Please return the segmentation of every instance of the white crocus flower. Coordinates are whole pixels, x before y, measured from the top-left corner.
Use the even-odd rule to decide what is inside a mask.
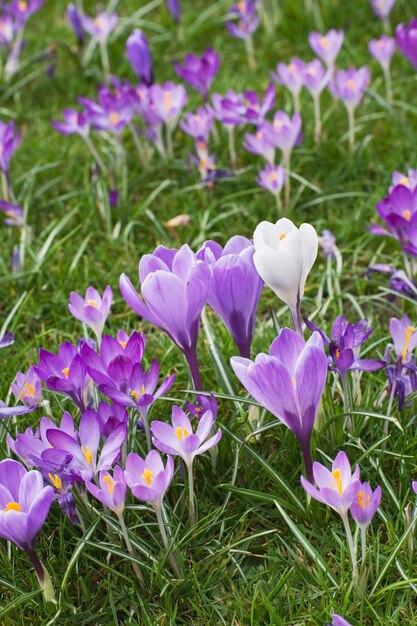
[[[296,330],[301,333],[300,305],[304,292],[306,279],[316,259],[318,250],[318,236],[313,226],[309,224],[302,224],[298,229],[293,222],[286,218],[282,218],[274,224],[267,221],[261,222],[256,228],[253,236],[255,251],[253,259],[257,271],[266,284],[273,290],[275,294],[289,306],[293,317]]]

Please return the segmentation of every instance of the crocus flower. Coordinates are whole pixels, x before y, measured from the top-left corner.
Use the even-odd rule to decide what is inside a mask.
[[[78,134],[84,138],[88,136],[90,129],[90,120],[86,114],[67,107],[63,112],[63,117],[64,121],[52,121],[51,126],[56,129],[59,133],[63,135]]]
[[[332,624],[329,626],[352,626],[348,621],[341,616],[333,612],[332,617]]]
[[[75,441],[73,437],[57,429],[48,429],[45,435],[52,447],[43,452],[41,458],[45,461],[57,462],[57,460],[66,458],[70,456],[67,466],[72,472],[75,478],[82,481],[90,481],[95,478],[100,471],[109,469],[120,458],[121,447],[127,436],[127,428],[125,424],[120,424],[108,438],[104,444],[100,454],[98,452],[100,440],[100,427],[98,421],[90,412],[85,412],[81,418],[79,429],[79,443]]]
[[[396,0],[371,0],[372,9],[377,16],[384,20],[387,19],[395,4]]]
[[[84,16],[81,17],[81,22],[84,29],[88,33],[99,42],[105,42],[116,27],[118,20],[117,14],[113,13],[109,14],[104,11],[100,11],[94,19]]]
[[[84,298],[76,292],[71,292],[68,307],[69,312],[78,320],[82,322],[92,329],[97,337],[97,341],[100,342],[105,323],[109,315],[113,300],[113,293],[110,285],[105,288],[102,297],[95,288],[90,286],[88,287]]]
[[[55,494],[51,486],[44,486],[43,476],[36,470],[27,471],[21,463],[8,459],[0,462],[0,537],[12,542],[27,553],[34,565],[40,585],[45,594],[45,599],[53,597],[52,589],[46,589],[50,584],[50,578],[35,552],[34,547],[35,540],[47,517]]]
[[[285,183],[287,175],[283,166],[281,165],[275,166],[267,163],[264,169],[259,171],[258,176],[256,180],[259,185],[269,191],[275,196],[278,208],[280,209],[281,205],[280,196],[281,191]]]
[[[120,278],[120,289],[128,305],[139,315],[166,332],[187,358],[196,388],[202,389],[196,352],[201,312],[207,300],[210,283],[210,271],[203,261],[199,261],[187,244],[177,250],[159,246],[153,254],[143,256],[139,264],[139,274],[142,285],[141,289],[142,299],[138,294],[129,278],[123,273]]]
[[[13,120],[6,124],[0,120],[0,170],[7,175],[9,171],[10,160],[13,154],[19,145],[21,140],[21,131],[15,133],[15,126]]]
[[[315,332],[306,343],[295,331],[285,328],[272,343],[268,355],[262,353],[257,356],[254,362],[240,357],[232,357],[231,364],[234,372],[250,395],[292,431],[300,443],[308,476],[312,481],[312,464],[310,448],[311,435],[326,380],[328,366],[320,334]]]
[[[174,68],[179,77],[195,88],[200,94],[203,99],[207,99],[211,84],[219,69],[220,63],[220,56],[212,49],[208,47],[200,57],[191,54],[187,54],[182,64],[174,61]]]
[[[400,51],[414,66],[417,70],[417,18],[413,18],[408,25],[400,24],[397,26],[395,36],[397,45]]]
[[[302,138],[301,131],[302,120],[300,113],[296,112],[292,118],[282,111],[277,111],[274,116],[272,124],[268,122],[264,122],[263,126],[266,131],[268,139],[273,145],[281,150],[282,154],[282,163],[286,170],[286,203],[288,205],[290,189],[290,161],[293,148],[300,143]]]
[[[311,62],[304,64],[303,83],[312,96],[314,106],[315,128],[314,134],[316,141],[319,141],[321,134],[321,122],[320,97],[323,90],[328,84],[331,74],[330,69],[326,72],[321,62],[317,59],[313,59]]]
[[[194,485],[193,478],[193,462],[196,456],[200,455],[217,445],[222,435],[222,431],[220,429],[213,435],[209,437],[214,423],[215,419],[211,411],[206,411],[202,416],[194,433],[189,419],[183,410],[177,406],[173,406],[171,416],[172,426],[160,421],[154,421],[150,424],[153,435],[152,442],[157,449],[168,454],[181,457],[187,466],[189,481],[189,512],[192,525],[195,523]]]
[[[401,364],[408,363],[411,359],[413,352],[417,346],[417,329],[412,324],[408,316],[403,316],[401,319],[391,318],[389,327],[391,336],[394,343],[394,350],[397,362],[400,362]]]
[[[162,506],[162,500],[172,481],[174,469],[174,464],[172,458],[168,456],[165,469],[160,455],[157,451],[153,450],[148,453],[145,460],[135,453],[131,453],[127,456],[124,474],[125,481],[131,490],[133,495],[138,499],[147,502],[156,510],[160,510]]]
[[[324,35],[316,32],[311,32],[309,35],[309,43],[314,53],[322,59],[326,65],[330,68],[334,67],[335,61],[344,41],[344,32],[332,29]]]
[[[126,484],[123,471],[117,464],[113,470],[113,475],[104,470],[99,473],[99,483],[100,487],[89,481],[86,482],[86,487],[91,494],[106,507],[119,516],[123,513],[125,504],[126,490]]]
[[[102,438],[107,439],[114,430],[122,423],[128,424],[128,413],[125,407],[114,403],[115,404],[110,405],[103,401],[100,401],[96,410],[91,409],[87,409],[87,411],[92,411],[99,423],[100,431]]]
[[[328,258],[335,258],[338,252],[338,249],[336,245],[336,238],[333,233],[329,230],[325,230],[321,231],[321,236],[319,236],[319,243],[325,256]]]
[[[168,144],[167,151],[170,157],[172,154],[172,133],[176,126],[181,112],[187,100],[187,95],[183,85],[177,85],[170,80],[162,85],[154,84],[151,86],[149,91],[152,104],[153,113],[157,115],[161,121],[165,123],[167,128],[167,140]]]
[[[241,0],[241,1],[233,5],[228,14],[228,19],[226,22],[226,26],[230,34],[235,37],[246,40],[252,36],[259,24],[259,17],[256,10],[257,2],[256,0]]]
[[[4,221],[6,225],[22,227],[24,223],[23,216],[24,212],[22,206],[16,205],[4,200],[0,200],[0,210],[4,213],[6,217]]]
[[[74,3],[70,3],[67,7],[67,19],[75,35],[79,44],[82,45],[84,42],[84,32],[82,22],[82,17],[77,7]]]
[[[180,126],[185,133],[196,139],[200,139],[207,143],[210,134],[213,128],[213,114],[210,108],[206,106],[207,107],[199,107],[196,114],[189,112],[185,115],[185,119],[180,122]]]
[[[218,409],[218,405],[216,397],[212,394],[209,395],[197,394],[197,398],[196,402],[192,403],[188,401],[186,402],[185,406],[188,412],[192,415],[199,420],[206,411],[210,410],[216,420]]]
[[[208,296],[208,303],[220,317],[230,332],[241,356],[250,357],[250,348],[254,330],[256,311],[263,286],[263,282],[256,270],[253,261],[254,247],[248,239],[238,236],[231,238],[224,248],[214,241],[207,241],[197,254],[197,257],[205,261],[210,269],[211,275],[210,290]]]
[[[8,332],[1,336],[1,333],[0,336],[0,349],[8,347],[14,344],[14,334],[10,332]]]
[[[377,487],[374,492],[372,490],[368,482],[361,483],[355,499],[350,507],[350,512],[353,518],[360,528],[365,531],[372,520],[380,504],[382,494],[381,487]]]
[[[42,384],[33,367],[30,367],[26,373],[19,372],[17,373],[14,381],[11,386],[11,389],[16,399],[21,401],[28,406],[39,406],[42,398]]]
[[[413,171],[413,169],[409,167],[406,175],[400,172],[394,172],[392,175],[392,187],[390,187],[389,192],[391,192],[394,187],[398,185],[402,185],[406,187],[412,191],[417,187],[417,169]]]
[[[89,381],[87,374],[86,368],[77,348],[69,342],[65,342],[59,346],[58,354],[54,354],[43,349],[39,350],[39,365],[34,366],[35,372],[45,383],[48,388],[53,391],[57,391],[69,396],[83,412],[85,409],[85,397]]]
[[[44,4],[44,0],[13,0],[6,9],[13,15],[15,19],[19,29],[20,29],[31,15],[39,10],[42,6]]]
[[[305,64],[300,58],[293,58],[289,64],[279,63],[277,66],[276,71],[271,74],[273,79],[279,84],[287,88],[291,93],[294,100],[295,111],[300,111],[300,92],[304,83],[303,77],[304,79]]]
[[[33,406],[7,406],[4,402],[0,400],[0,419],[6,419],[10,417],[25,414],[33,411],[37,407]]]
[[[0,45],[6,47],[12,43],[15,32],[15,27],[16,27],[15,23],[13,19],[10,15],[2,15],[0,18]]]
[[[270,82],[265,92],[263,99],[260,99],[256,93],[252,91],[245,91],[244,95],[246,107],[246,121],[256,125],[261,124],[264,120],[267,113],[273,109],[275,98],[275,86]]]
[[[340,70],[335,74],[334,78],[329,84],[329,88],[336,97],[344,102],[346,108],[348,113],[349,125],[349,145],[352,150],[354,146],[354,113],[356,108],[363,98],[369,83],[370,77],[369,69],[365,66],[359,69],[351,67],[346,71]]]
[[[370,54],[379,62],[384,70],[388,70],[393,55],[395,50],[395,40],[385,35],[384,35],[379,39],[374,39],[369,42],[368,46]]]
[[[417,188],[412,191],[407,187],[403,185],[397,185],[390,191],[389,195],[377,204],[376,208],[379,215],[385,223],[386,229],[377,224],[372,225],[369,230],[374,234],[393,237],[399,241],[404,250],[414,255],[417,255],[417,242],[416,238],[417,230]]]
[[[152,59],[148,41],[143,32],[139,29],[135,29],[128,38],[126,44],[126,54],[132,68],[136,74],[147,86],[153,83]]]
[[[245,134],[243,147],[250,152],[262,156],[267,162],[269,164],[273,166],[275,161],[275,156],[276,148],[272,141],[271,134],[268,128],[267,129],[264,123],[257,128],[256,134],[251,134],[249,133]]]
[[[237,93],[230,89],[224,96],[217,93],[212,95],[212,108],[215,118],[225,125],[240,125],[247,122],[246,114],[247,112],[247,108],[244,94]]]
[[[178,0],[167,0],[167,7],[171,15],[175,22],[179,22],[181,18],[181,8],[180,1]]]
[[[297,331],[302,334],[300,314],[300,304],[303,297],[306,279],[316,259],[318,250],[318,239],[317,234],[313,226],[309,224],[302,224],[299,229],[288,218],[282,218],[274,224],[266,221],[260,223],[254,231],[254,241],[255,253],[253,258],[256,269],[263,280],[274,292],[277,296],[287,304],[290,308]]]

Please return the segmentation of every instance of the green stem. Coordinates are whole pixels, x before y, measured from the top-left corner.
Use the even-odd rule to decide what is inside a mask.
[[[132,558],[136,558],[136,556],[133,547],[129,538],[127,529],[125,523],[123,513],[118,514],[118,518],[126,546],[129,554]],[[137,577],[142,584],[144,580],[142,573],[137,563],[132,561],[132,567]]]
[[[349,523],[347,514],[341,515],[342,519],[346,533],[349,550],[351,559],[353,576],[355,583],[357,583],[358,579],[358,571],[356,555],[354,546],[353,539]]]
[[[44,565],[42,563],[36,553],[33,547],[27,550],[27,553],[32,562],[38,579],[39,585],[43,593],[45,602],[50,602],[56,604],[55,594],[50,576]]]
[[[249,67],[252,69],[256,69],[256,61],[254,53],[254,49],[252,36],[249,36],[245,41],[247,55]]]
[[[159,507],[155,507],[155,511],[157,518],[159,529],[162,537],[163,543],[173,570],[178,579],[182,578],[177,561],[175,557],[170,549],[168,538],[165,527],[164,521],[163,519],[161,506],[157,506]]]
[[[352,152],[353,152],[355,143],[355,136],[354,115],[354,108],[350,107],[347,107],[348,117],[349,128],[348,133],[349,147],[351,151]]]
[[[107,173],[107,168],[98,153],[91,140],[87,135],[86,137],[84,137],[85,142],[93,157],[96,163],[100,169],[103,173]]]
[[[195,503],[194,496],[194,484],[193,469],[193,465],[192,461],[189,463],[187,463],[188,474],[189,490],[189,515],[191,528],[195,525],[196,521]]]
[[[315,128],[314,129],[314,138],[316,143],[320,142],[322,127],[321,122],[320,99],[320,95],[316,93],[313,97],[314,109]]]
[[[109,80],[110,74],[110,66],[107,45],[107,41],[101,41],[100,44],[100,51],[101,57],[104,76],[106,82],[110,81]]]

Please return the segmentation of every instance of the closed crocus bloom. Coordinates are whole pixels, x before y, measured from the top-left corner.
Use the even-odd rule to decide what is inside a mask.
[[[63,121],[51,121],[51,126],[56,129],[59,133],[63,135],[78,134],[84,138],[88,137],[90,130],[90,118],[85,114],[70,108],[68,108],[63,111]]]
[[[377,487],[373,493],[369,483],[365,482],[360,485],[356,498],[351,505],[350,512],[353,518],[360,528],[365,531],[372,520],[380,504],[382,495],[381,487]]]
[[[313,226],[309,224],[302,224],[299,229],[288,218],[282,218],[274,224],[266,221],[259,223],[254,233],[254,241],[255,253],[253,258],[256,269],[263,280],[275,293],[282,300],[289,306],[293,317],[296,330],[301,333],[300,304],[304,294],[306,278],[316,260],[318,249],[318,236]]]
[[[19,145],[21,140],[21,131],[15,133],[15,126],[13,121],[6,124],[0,120],[0,169],[3,173],[8,174],[11,157]]]
[[[330,67],[334,65],[336,58],[343,44],[344,38],[344,32],[331,29],[325,35],[315,32],[311,32],[309,35],[309,42],[313,52],[323,60],[328,67]]]
[[[412,190],[402,184],[399,184],[391,189],[389,195],[376,204],[377,213],[385,223],[388,230],[377,224],[372,225],[369,230],[374,234],[386,236],[391,236],[399,240],[404,249],[414,254],[417,254],[417,250],[409,250],[410,236],[416,230],[417,224],[417,188]]]
[[[81,16],[76,5],[74,3],[70,3],[67,7],[67,19],[77,39],[79,44],[84,44],[84,33],[83,29]]]
[[[333,614],[332,615],[332,621],[331,626],[352,626],[348,621],[341,616],[335,613]]]
[[[211,84],[219,69],[220,65],[220,56],[212,49],[208,47],[200,57],[192,54],[187,54],[182,64],[175,62],[174,68],[179,77],[195,88],[206,101]]]
[[[113,293],[110,285],[105,288],[102,297],[95,288],[90,286],[88,287],[84,298],[76,292],[71,292],[70,297],[70,301],[68,305],[69,312],[78,320],[84,323],[92,329],[97,337],[97,341],[100,342],[104,326],[110,311],[113,301]]]
[[[310,449],[311,435],[327,376],[328,364],[320,334],[315,331],[307,342],[294,331],[285,327],[271,345],[268,355],[262,353],[257,356],[254,362],[240,357],[232,357],[231,364],[234,372],[250,395],[289,428],[300,442],[308,475],[312,480],[312,465]]]
[[[181,8],[180,1],[178,0],[166,0],[167,6],[168,9],[171,15],[175,22],[179,22],[181,18]]]
[[[381,65],[384,70],[388,69],[393,55],[395,50],[395,40],[391,38],[384,35],[378,40],[374,39],[369,42],[368,47],[370,53]]]
[[[153,80],[152,63],[152,59],[148,41],[143,32],[139,29],[135,29],[128,38],[126,44],[126,54],[132,68],[138,77],[147,85],[152,84]]]
[[[14,381],[11,386],[12,392],[16,399],[21,401],[28,406],[33,406],[37,407],[41,403],[42,397],[42,384],[33,367],[30,367],[26,373],[19,372],[17,373]]]
[[[293,58],[289,64],[279,63],[277,66],[276,71],[271,74],[273,79],[279,84],[280,84],[287,88],[291,93],[294,99],[295,108],[296,112],[300,110],[300,102],[299,98],[300,92],[303,86],[303,78],[305,66],[304,62],[298,58]]]
[[[387,19],[395,4],[396,0],[371,0],[372,9],[376,15],[382,19],[386,20]]]
[[[286,178],[286,173],[284,167],[281,165],[275,166],[269,164],[262,170],[260,170],[258,176],[256,180],[259,185],[269,191],[277,197],[278,197],[284,185]]]
[[[207,241],[196,255],[204,260],[210,269],[211,279],[208,303],[222,319],[230,332],[238,348],[240,355],[246,357],[250,357],[250,348],[254,330],[256,311],[263,286],[263,282],[256,270],[253,261],[254,247],[248,239],[238,236],[231,238],[224,248],[214,241]]]
[[[397,26],[395,36],[397,45],[402,54],[417,68],[417,18],[413,18],[408,25],[400,24]]]
[[[177,250],[159,246],[153,254],[143,256],[139,265],[139,275],[142,283],[141,298],[126,275],[122,274],[120,278],[120,289],[128,305],[139,315],[151,323],[165,331],[181,350],[187,358],[196,388],[202,390],[196,352],[201,312],[207,300],[210,284],[210,270],[203,261],[199,261],[187,244]]]
[[[123,471],[119,466],[115,466],[112,475],[107,471],[101,471],[99,474],[99,487],[95,484],[89,481],[86,482],[86,487],[91,494],[106,507],[119,516],[123,513],[125,504],[126,490],[126,484]]]

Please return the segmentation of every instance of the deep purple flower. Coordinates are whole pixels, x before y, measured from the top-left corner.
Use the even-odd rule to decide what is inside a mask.
[[[374,12],[378,17],[385,20],[387,19],[395,4],[396,0],[371,0],[371,4]]]
[[[99,42],[105,42],[116,27],[118,21],[118,17],[115,13],[109,14],[104,11],[100,11],[94,19],[84,16],[81,17],[81,21],[83,29]]]
[[[232,357],[231,364],[234,372],[250,395],[289,428],[300,442],[305,461],[308,477],[312,480],[310,444],[311,435],[327,376],[327,360],[323,348],[323,341],[318,333],[313,333],[307,343],[294,331],[284,328],[270,346],[269,355],[261,353],[256,358],[254,362],[240,357]]]
[[[349,323],[344,316],[338,316],[333,323],[331,331],[331,339],[329,347],[329,351],[335,368],[343,377],[349,369],[364,371],[377,371],[385,366],[385,361],[370,359],[360,359],[359,354],[360,346],[368,339],[373,330],[372,328],[368,326],[368,322],[365,318],[354,324]]]
[[[36,538],[46,519],[54,497],[53,488],[45,485],[41,474],[36,470],[27,471],[21,463],[8,459],[0,462],[0,537],[13,542],[20,548],[25,551],[32,549]]]
[[[272,72],[271,76],[277,83],[289,89],[294,99],[295,105],[295,110],[299,112],[300,106],[299,96],[304,83],[305,62],[298,58],[293,58],[289,64],[280,63],[277,65],[276,72]]]
[[[104,326],[110,311],[113,301],[113,293],[110,285],[105,288],[102,297],[95,288],[90,286],[88,287],[84,298],[76,292],[71,292],[68,307],[69,312],[78,320],[90,327],[95,333],[98,342],[100,342]]]
[[[268,163],[263,170],[260,170],[258,175],[257,182],[260,186],[266,189],[276,196],[280,196],[279,195],[285,183],[286,177],[287,176],[284,167],[281,165],[275,166]]]
[[[408,25],[400,24],[397,26],[395,36],[397,45],[402,54],[417,68],[417,18],[413,18]]]
[[[44,3],[44,0],[13,0],[5,9],[11,14],[12,14],[17,24],[17,27],[20,29],[30,16],[41,8]]]
[[[412,254],[417,255],[417,188],[412,191],[404,185],[397,185],[392,190],[387,197],[386,197],[376,205],[377,212],[384,222],[388,230],[377,224],[372,225],[369,230],[374,234],[392,237],[398,239],[403,248]]]
[[[223,249],[219,244],[213,241],[207,241],[197,254],[198,258],[204,260],[210,269],[211,275],[210,289],[208,297],[208,303],[220,317],[230,332],[241,356],[250,358],[250,348],[254,330],[256,311],[263,286],[263,282],[255,268],[253,262],[254,247],[248,239],[238,236],[233,236]]]
[[[39,350],[39,365],[33,367],[36,373],[45,383],[49,390],[60,392],[72,398],[79,408],[83,411],[85,410],[85,398],[89,381],[84,363],[77,348],[69,342],[65,342],[59,346],[58,354],[54,354],[43,349]]]
[[[70,108],[68,108],[63,111],[64,122],[56,121],[51,121],[51,126],[57,130],[61,134],[65,135],[74,134],[78,134],[83,137],[87,137],[90,131],[90,121],[88,117],[85,113],[79,112]]]
[[[247,112],[247,106],[245,100],[245,95],[229,90],[224,96],[217,93],[212,95],[212,109],[215,118],[225,125],[230,125],[234,126],[243,124],[247,122],[246,114]]]
[[[363,98],[370,79],[369,69],[364,65],[362,68],[358,69],[351,67],[346,71],[342,70],[337,71],[333,79],[329,84],[329,88],[336,97],[343,101],[347,108],[353,110],[357,107]]]
[[[352,626],[348,621],[339,615],[333,612],[332,617],[332,624],[329,626]]]
[[[135,29],[128,38],[126,44],[126,54],[132,68],[136,74],[147,86],[153,83],[152,59],[148,41],[143,32],[139,29]]]
[[[75,35],[79,44],[82,45],[84,42],[84,32],[82,24],[82,17],[77,7],[74,3],[70,3],[67,7],[67,19]]]
[[[220,56],[211,48],[207,48],[200,57],[192,54],[187,54],[182,64],[174,61],[174,68],[178,76],[196,89],[204,100],[207,99],[211,84],[219,69],[220,63]]]
[[[192,403],[187,401],[185,405],[188,412],[199,420],[206,411],[210,411],[216,420],[218,409],[218,405],[216,397],[212,394],[208,395],[201,394],[197,394],[197,398],[196,402]]]
[[[181,18],[181,9],[180,0],[167,0],[167,7],[171,15],[175,22],[179,22]]]
[[[15,126],[13,120],[6,124],[0,120],[0,170],[7,175],[9,170],[10,161],[13,154],[19,145],[21,140],[21,133],[20,131],[15,134]]]
[[[334,66],[336,58],[343,44],[344,38],[344,32],[332,29],[323,35],[317,32],[311,32],[309,35],[309,43],[314,53],[322,59],[328,67]]]
[[[413,361],[408,363],[403,366],[401,364],[391,365],[386,368],[388,383],[386,391],[389,396],[392,395],[398,402],[398,408],[401,412],[404,406],[410,406],[413,400],[408,397],[412,394],[417,391],[417,369],[413,358]]]
[[[89,492],[106,507],[119,516],[123,513],[125,504],[126,490],[126,484],[123,471],[117,464],[114,468],[112,476],[107,470],[100,471],[99,480],[100,487],[89,481],[86,482],[86,486]]]
[[[185,114],[185,119],[180,122],[180,126],[185,133],[196,139],[200,139],[207,143],[210,134],[213,128],[213,111],[207,106],[203,107],[199,107],[196,114],[189,112]]]
[[[0,334],[0,349],[8,347],[14,344],[14,334],[10,332],[7,332],[9,333],[5,333],[2,337]]]
[[[245,40],[249,39],[258,27],[259,23],[259,17],[257,13],[257,0],[241,0],[233,5],[228,14],[228,19],[226,22],[226,26],[229,32],[233,36]]]
[[[251,91],[245,91],[244,95],[246,107],[246,121],[255,125],[261,124],[264,120],[267,113],[272,110],[275,100],[275,86],[270,82],[265,92],[263,99],[261,101],[255,92]]]
[[[154,253],[143,256],[139,264],[139,274],[141,282],[141,298],[128,277],[123,273],[120,278],[120,289],[128,305],[139,315],[151,323],[165,331],[183,352],[188,360],[196,388],[201,390],[201,382],[199,374],[196,351],[201,311],[206,303],[210,284],[210,272],[204,262],[198,260],[187,244],[177,250],[159,246]]]
[[[24,223],[23,216],[24,212],[22,206],[16,205],[4,200],[0,200],[0,210],[6,215],[5,224],[13,226],[21,227]]]
[[[84,481],[89,481],[95,478],[100,471],[110,469],[115,462],[120,458],[121,447],[127,436],[127,427],[124,423],[119,425],[107,439],[100,453],[98,451],[100,440],[100,427],[97,419],[89,412],[85,412],[81,418],[79,428],[79,444],[71,436],[57,429],[48,429],[45,435],[52,447],[42,453],[42,460],[54,462],[60,457],[65,458],[68,454],[72,458],[68,463],[68,467],[77,479]]]
[[[373,493],[369,483],[361,483],[355,499],[350,507],[350,513],[355,521],[361,529],[365,530],[372,520],[380,504],[382,494],[381,487],[377,487]]]
[[[11,386],[12,392],[16,399],[21,401],[28,406],[39,406],[42,398],[42,384],[33,367],[30,367],[25,374],[21,372],[18,372]]]
[[[317,486],[315,487],[312,482],[301,476],[301,483],[303,487],[310,496],[316,500],[329,506],[343,517],[346,517],[349,509],[352,504],[357,498],[361,485],[359,478],[360,474],[359,466],[357,465],[353,473],[347,456],[345,452],[339,452],[333,462],[331,470],[328,469],[320,463],[316,462],[313,463],[313,472],[314,480]]]
[[[148,503],[157,511],[161,509],[163,498],[171,483],[174,471],[174,463],[172,458],[168,456],[165,469],[160,455],[157,451],[153,450],[144,459],[135,453],[131,453],[127,456],[124,477],[127,484],[136,498]]]
[[[384,70],[388,70],[393,55],[395,50],[395,39],[383,35],[379,40],[374,39],[369,42],[368,47],[370,53],[381,65]]]
[[[7,406],[4,402],[0,400],[0,419],[6,419],[10,417],[25,414],[33,411],[37,407],[33,406]]]
[[[110,405],[103,401],[100,401],[96,410],[89,409],[85,412],[93,412],[99,424],[102,438],[107,439],[110,435],[119,425],[123,423],[127,425],[128,421],[128,413],[125,407],[115,404]]]

